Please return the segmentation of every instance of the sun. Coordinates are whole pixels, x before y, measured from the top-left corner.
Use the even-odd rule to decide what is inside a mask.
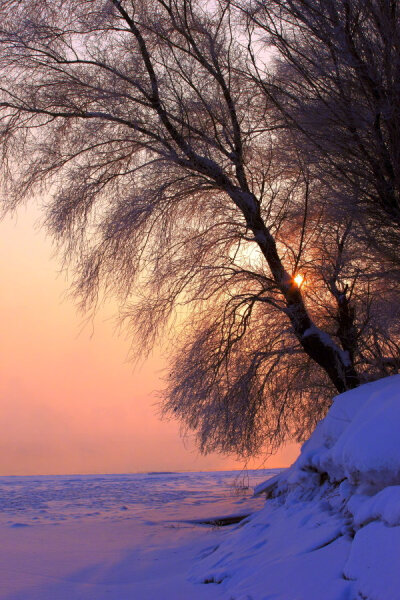
[[[300,274],[297,274],[293,279],[297,286],[300,287],[304,282],[304,276]]]

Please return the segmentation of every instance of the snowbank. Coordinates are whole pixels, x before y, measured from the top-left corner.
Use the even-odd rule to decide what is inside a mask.
[[[237,526],[229,538],[200,562],[193,572],[193,581],[218,584],[221,599],[243,600],[400,600],[400,375],[396,375],[342,394],[336,398],[328,414],[302,448],[299,458],[288,470],[258,487],[255,493],[266,493],[267,501],[263,509]]]

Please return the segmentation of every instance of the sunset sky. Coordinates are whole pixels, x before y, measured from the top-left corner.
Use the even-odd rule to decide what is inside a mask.
[[[0,271],[1,281],[0,308],[2,316],[0,358],[1,437],[0,442],[0,475],[83,473],[106,473],[173,470],[199,470],[241,468],[244,462],[218,455],[200,456],[191,441],[180,439],[178,423],[161,421],[157,415],[155,391],[161,387],[162,357],[157,353],[145,363],[135,368],[128,360],[129,340],[116,333],[113,305],[101,309],[93,322],[87,323],[66,294],[68,286],[64,274],[59,274],[59,264],[53,256],[52,245],[38,225],[39,213],[30,206],[0,223]],[[297,450],[294,445],[266,461],[258,458],[249,465],[271,467],[288,465],[293,459]]]

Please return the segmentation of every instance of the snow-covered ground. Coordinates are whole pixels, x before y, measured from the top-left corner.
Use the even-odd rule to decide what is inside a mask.
[[[274,474],[277,470],[263,471],[236,472],[184,473],[160,473],[127,475],[32,477],[0,477],[0,599],[5,600],[198,600],[219,598],[219,588],[194,581],[190,576],[191,567],[206,553],[226,539],[234,526],[217,528],[195,522],[229,514],[248,514],[264,506],[263,498],[252,498],[252,487]]]
[[[213,585],[220,588],[221,598],[240,600],[400,600],[400,374],[358,388],[337,397],[327,416],[304,445],[297,461],[287,470],[257,489],[269,497],[264,508],[238,525],[220,545],[192,569],[193,581],[214,581]]]
[[[338,396],[328,414],[305,444],[297,461],[288,470],[249,472],[248,486],[258,485],[259,496],[254,499],[232,472],[106,476],[0,478],[0,600],[400,600],[400,374],[372,383]],[[237,523],[222,528],[203,523],[227,514],[249,516]]]

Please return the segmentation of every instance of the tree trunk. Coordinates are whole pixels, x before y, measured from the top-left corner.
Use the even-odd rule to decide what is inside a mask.
[[[284,298],[286,306],[286,312],[291,323],[295,334],[306,354],[322,368],[327,374],[339,393],[355,388],[361,383],[352,361],[350,354],[338,346],[329,334],[319,329],[313,322],[307,310],[300,290],[293,278],[284,267],[278,253],[275,241],[264,222],[262,218],[257,200],[254,195],[236,188],[230,195],[235,204],[241,209],[246,220],[247,225],[254,235],[256,241],[267,262],[273,277]]]

